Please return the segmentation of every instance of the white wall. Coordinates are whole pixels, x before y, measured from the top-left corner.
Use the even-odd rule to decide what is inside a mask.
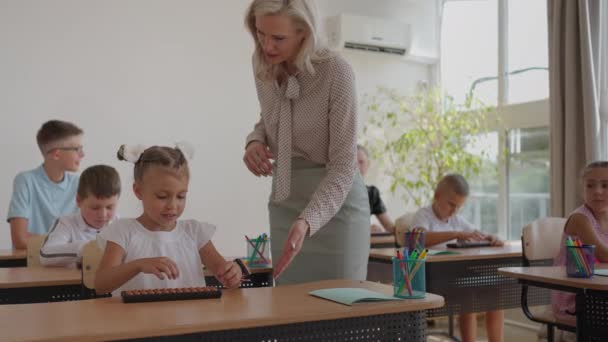
[[[245,252],[243,234],[254,235],[268,230],[266,202],[270,187],[269,179],[258,179],[248,173],[241,162],[244,139],[258,117],[258,105],[251,73],[251,40],[243,28],[243,15],[249,0],[210,2],[194,0],[53,0],[0,0],[0,152],[6,160],[0,168],[0,213],[5,216],[12,189],[12,179],[17,172],[38,166],[41,162],[34,136],[41,123],[52,118],[73,121],[85,130],[85,158],[82,168],[101,162],[115,166],[121,173],[124,189],[119,212],[124,217],[138,215],[139,205],[130,190],[132,165],[115,160],[116,148],[123,143],[169,144],[186,139],[196,146],[196,155],[191,164],[192,175],[188,204],[184,217],[194,217],[218,224],[218,231],[214,240],[220,251],[228,255],[239,255]],[[412,90],[417,81],[429,78],[429,67],[411,63],[381,61],[369,56],[349,56],[357,75],[360,95],[382,84]],[[393,6],[400,2],[412,8],[420,8],[420,2],[405,1],[347,1],[323,0],[320,7],[330,13],[365,11],[382,6],[383,2]],[[0,224],[0,248],[10,248],[9,224]]]

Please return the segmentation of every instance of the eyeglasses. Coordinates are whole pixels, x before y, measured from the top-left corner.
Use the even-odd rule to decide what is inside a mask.
[[[50,153],[54,151],[54,150],[69,151],[78,152],[76,153],[81,154],[85,151],[84,150],[83,146],[77,146],[71,147],[68,146],[64,147],[56,147],[51,149],[46,153]]]

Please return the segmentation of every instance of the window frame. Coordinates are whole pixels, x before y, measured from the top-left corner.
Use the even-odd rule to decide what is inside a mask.
[[[545,127],[549,126],[549,98],[538,100],[513,104],[509,103],[509,45],[508,17],[509,11],[508,0],[497,0],[498,34],[497,40],[498,58],[497,80],[498,84],[497,105],[497,110],[500,120],[500,127],[494,127],[498,135],[498,145],[506,151],[509,145],[508,136],[510,130],[522,128]],[[509,211],[509,166],[508,158],[505,153],[499,153],[498,162],[498,199],[497,212],[498,234],[502,239],[509,236],[512,229],[510,222]],[[438,77],[437,81],[440,85],[441,74],[440,63],[436,63],[434,72]],[[442,0],[440,11],[442,16],[444,5],[448,2],[463,1],[461,0]],[[441,20],[439,20],[438,32],[441,32]],[[608,129],[604,129],[605,139],[608,134]],[[608,121],[608,115],[604,118]],[[441,51],[439,58],[442,58]]]

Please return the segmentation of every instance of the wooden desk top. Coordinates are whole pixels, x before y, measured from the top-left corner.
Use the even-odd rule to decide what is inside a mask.
[[[37,267],[16,267],[14,268],[0,268],[0,288],[17,288],[43,286],[74,285],[82,284],[82,278],[81,271],[76,269],[57,268]]]
[[[305,322],[423,310],[440,307],[444,304],[442,296],[427,294],[425,299],[369,303],[347,306],[311,296],[307,293],[317,289],[341,287],[362,287],[392,295],[392,286],[364,281],[333,280],[304,284],[276,287],[223,290],[222,298],[214,299],[124,304],[119,297],[77,301],[21,305],[0,305],[0,322],[3,322],[2,340],[73,341],[127,339],[155,336],[163,336]],[[9,322],[28,322],[26,327]]]
[[[396,239],[394,234],[372,234],[370,238],[370,245],[387,244],[394,244],[396,243]]]
[[[434,262],[456,261],[471,260],[477,260],[501,258],[522,257],[522,249],[520,241],[506,241],[504,246],[498,247],[459,248],[448,248],[444,245],[437,245],[429,248],[433,250],[448,250],[459,253],[457,254],[452,254],[427,256],[427,263]],[[393,248],[372,248],[370,251],[370,257],[383,260],[391,260],[392,256],[396,256],[397,249]]]
[[[26,259],[27,257],[27,250],[23,249],[0,249],[0,260],[9,260],[22,259]]]
[[[590,278],[575,278],[567,277],[566,273],[565,266],[535,266],[531,267],[513,267],[499,268],[497,273],[510,277],[527,280],[582,289],[588,289],[604,291],[608,291],[608,277],[600,276],[596,275]],[[608,264],[604,264],[598,267],[596,268],[607,268]]]

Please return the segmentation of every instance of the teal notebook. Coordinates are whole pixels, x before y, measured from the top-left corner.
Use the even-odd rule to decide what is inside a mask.
[[[460,254],[459,252],[448,250],[435,250],[429,249],[427,253],[427,255],[433,256],[436,255],[447,255]]]
[[[594,271],[594,275],[603,276],[608,276],[608,269],[595,269]]]
[[[360,288],[330,288],[328,289],[323,289],[312,291],[308,294],[318,297],[343,304],[348,305],[352,305],[355,303],[366,302],[389,301],[397,301],[403,299],[385,295],[384,294]]]

